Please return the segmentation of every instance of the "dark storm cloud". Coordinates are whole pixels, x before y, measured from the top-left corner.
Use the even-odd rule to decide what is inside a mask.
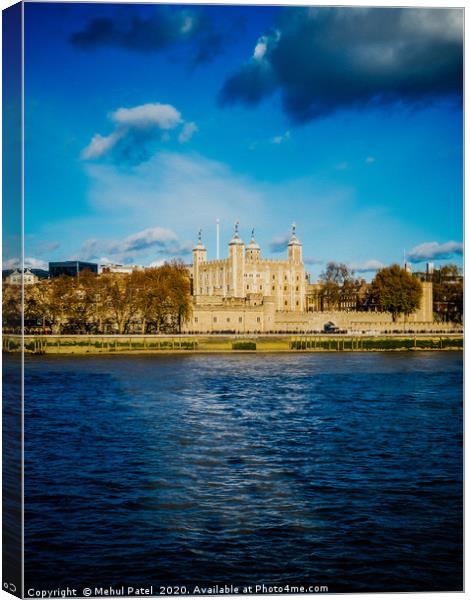
[[[410,105],[424,104],[446,96],[461,97],[463,81],[463,11],[459,9],[423,9],[401,8],[390,9],[338,8],[309,8],[286,9],[275,28],[259,39],[252,58],[226,80],[219,97],[220,103],[224,105],[238,102],[253,106],[275,91],[280,91],[285,112],[296,122],[303,122],[329,114],[340,109],[357,109],[400,102]]]
[[[234,30],[232,26],[225,31],[216,30],[206,11],[200,8],[192,7],[181,9],[165,6],[155,6],[150,17],[144,18],[124,7],[117,17],[103,17],[92,19],[83,30],[73,34],[70,39],[73,44],[83,49],[92,49],[103,46],[113,46],[144,53],[159,52],[182,44],[190,47],[191,62],[195,64],[210,61],[220,53],[226,40]],[[186,57],[189,52],[185,51]]]

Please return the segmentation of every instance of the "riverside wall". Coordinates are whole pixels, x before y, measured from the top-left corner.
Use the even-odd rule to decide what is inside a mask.
[[[390,314],[381,312],[345,311],[299,312],[274,310],[272,305],[266,302],[256,306],[229,305],[222,307],[216,304],[195,305],[189,321],[184,325],[184,333],[201,334],[223,332],[246,333],[300,333],[323,332],[326,324],[330,323],[341,330],[352,334],[361,333],[380,333],[396,331],[431,332],[438,330],[449,332],[457,331],[462,328],[452,323],[437,323],[430,320],[419,319],[420,314],[413,314],[406,318],[401,317],[394,322]]]
[[[130,354],[189,353],[266,352],[361,351],[422,350],[461,350],[463,346],[463,335],[459,333],[440,333],[430,334],[348,335],[269,335],[265,334],[211,335],[151,335],[147,336],[129,335],[27,335],[23,338],[19,335],[3,335],[3,351],[7,353],[20,353],[24,347],[25,354],[37,355],[44,354]]]

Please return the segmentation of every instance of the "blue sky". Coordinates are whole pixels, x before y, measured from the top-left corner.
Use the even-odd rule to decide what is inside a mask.
[[[151,265],[175,256],[191,261],[190,249],[200,227],[210,257],[215,257],[215,220],[220,218],[222,257],[237,219],[246,242],[253,226],[264,255],[282,258],[291,222],[296,221],[308,269],[315,279],[330,259],[348,263],[369,279],[377,266],[402,261],[404,248],[418,270],[426,260],[461,263],[463,198],[462,183],[462,14],[460,10],[390,9],[294,9],[246,6],[181,6],[26,3],[25,10],[25,254],[31,265],[67,258]]]

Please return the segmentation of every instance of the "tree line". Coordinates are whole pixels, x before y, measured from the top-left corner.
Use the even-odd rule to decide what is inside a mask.
[[[55,334],[152,333],[179,333],[184,320],[189,316],[191,308],[190,281],[188,269],[182,262],[174,261],[158,267],[130,273],[103,273],[99,276],[89,271],[83,271],[76,277],[61,276],[24,287],[24,319],[26,330],[48,330]],[[3,303],[3,316],[4,326],[16,328],[20,317],[18,286],[4,286]]]
[[[178,333],[191,311],[191,291],[189,271],[182,261],[172,261],[161,266],[127,274],[103,273],[98,276],[86,270],[75,277],[62,276],[41,281],[37,284],[24,286],[24,321],[26,331],[49,331],[56,334],[153,333]],[[422,296],[422,288],[419,278],[396,265],[380,269],[370,284],[359,278],[345,264],[330,262],[320,276],[318,293],[319,305],[316,310],[376,310],[390,313],[395,321],[402,315],[406,317],[419,308]],[[435,321],[462,323],[463,311],[463,280],[460,270],[454,265],[447,265],[425,277],[433,283],[433,307]],[[3,325],[5,331],[19,331],[21,327],[21,286],[3,284]]]
[[[455,265],[449,264],[434,272],[431,277],[433,284],[434,312],[436,319],[442,322],[453,322],[461,324],[463,321],[463,290],[464,286],[463,277],[460,269]]]
[[[422,288],[419,276],[413,275],[398,265],[394,265],[378,270],[370,285],[355,275],[354,271],[342,263],[330,262],[320,276],[319,303],[321,310],[376,310],[390,313],[395,321],[401,315],[408,316],[419,308],[422,296]],[[433,313],[436,321],[462,323],[463,313],[463,279],[460,269],[455,265],[446,265],[428,275],[422,274],[423,279],[433,282]]]

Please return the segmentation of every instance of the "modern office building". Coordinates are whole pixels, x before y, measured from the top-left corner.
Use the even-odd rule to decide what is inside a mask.
[[[63,275],[74,276],[78,275],[81,272],[88,270],[96,274],[98,273],[98,265],[94,263],[79,261],[64,261],[60,262],[49,262],[49,271],[50,277],[55,277]]]

